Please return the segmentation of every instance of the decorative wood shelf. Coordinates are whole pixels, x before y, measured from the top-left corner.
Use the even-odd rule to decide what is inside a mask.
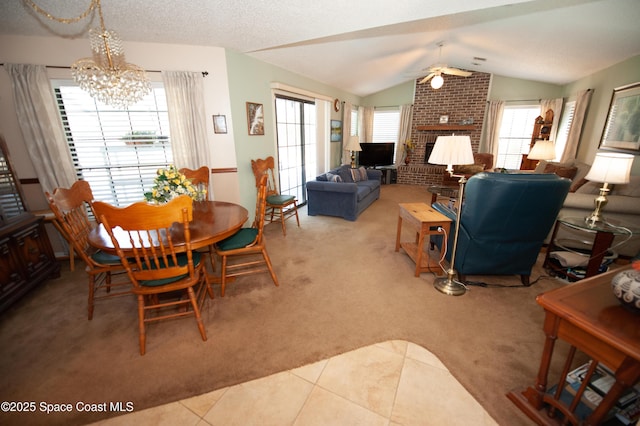
[[[420,126],[416,126],[418,131],[471,131],[476,129],[476,125],[424,125]]]

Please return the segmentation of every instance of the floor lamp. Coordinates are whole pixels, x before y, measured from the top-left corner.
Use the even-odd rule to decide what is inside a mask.
[[[436,141],[428,162],[432,164],[447,165],[446,171],[453,177],[459,177],[458,205],[456,215],[456,221],[453,246],[449,268],[446,272],[446,277],[437,278],[434,282],[434,287],[439,291],[448,295],[458,296],[466,293],[466,286],[461,282],[455,279],[455,261],[464,193],[465,184],[467,180],[464,175],[458,175],[454,174],[453,165],[460,165],[473,164],[474,161],[470,138],[469,136],[439,136]]]

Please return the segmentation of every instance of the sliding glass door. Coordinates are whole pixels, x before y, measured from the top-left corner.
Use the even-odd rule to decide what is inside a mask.
[[[315,176],[316,168],[316,107],[314,101],[293,98],[280,95],[276,95],[275,101],[278,162],[280,192],[284,194],[295,195],[299,205],[306,203],[305,182]]]

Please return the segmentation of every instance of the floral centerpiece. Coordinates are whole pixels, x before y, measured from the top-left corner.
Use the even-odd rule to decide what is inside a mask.
[[[193,200],[197,201],[205,199],[207,189],[200,189],[191,182],[191,180],[177,170],[174,165],[170,165],[165,169],[158,169],[156,177],[154,181],[154,186],[151,191],[144,194],[145,199],[150,202],[157,204],[165,203],[181,195],[189,195]]]
[[[409,165],[411,155],[414,149],[414,145],[411,139],[409,139],[405,142],[404,147],[404,158],[405,164]]]

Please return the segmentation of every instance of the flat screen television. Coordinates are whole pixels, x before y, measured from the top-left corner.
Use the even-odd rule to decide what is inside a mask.
[[[373,168],[380,166],[389,166],[394,164],[394,153],[395,143],[361,143],[360,145],[362,150],[359,152],[358,163],[361,166]]]

